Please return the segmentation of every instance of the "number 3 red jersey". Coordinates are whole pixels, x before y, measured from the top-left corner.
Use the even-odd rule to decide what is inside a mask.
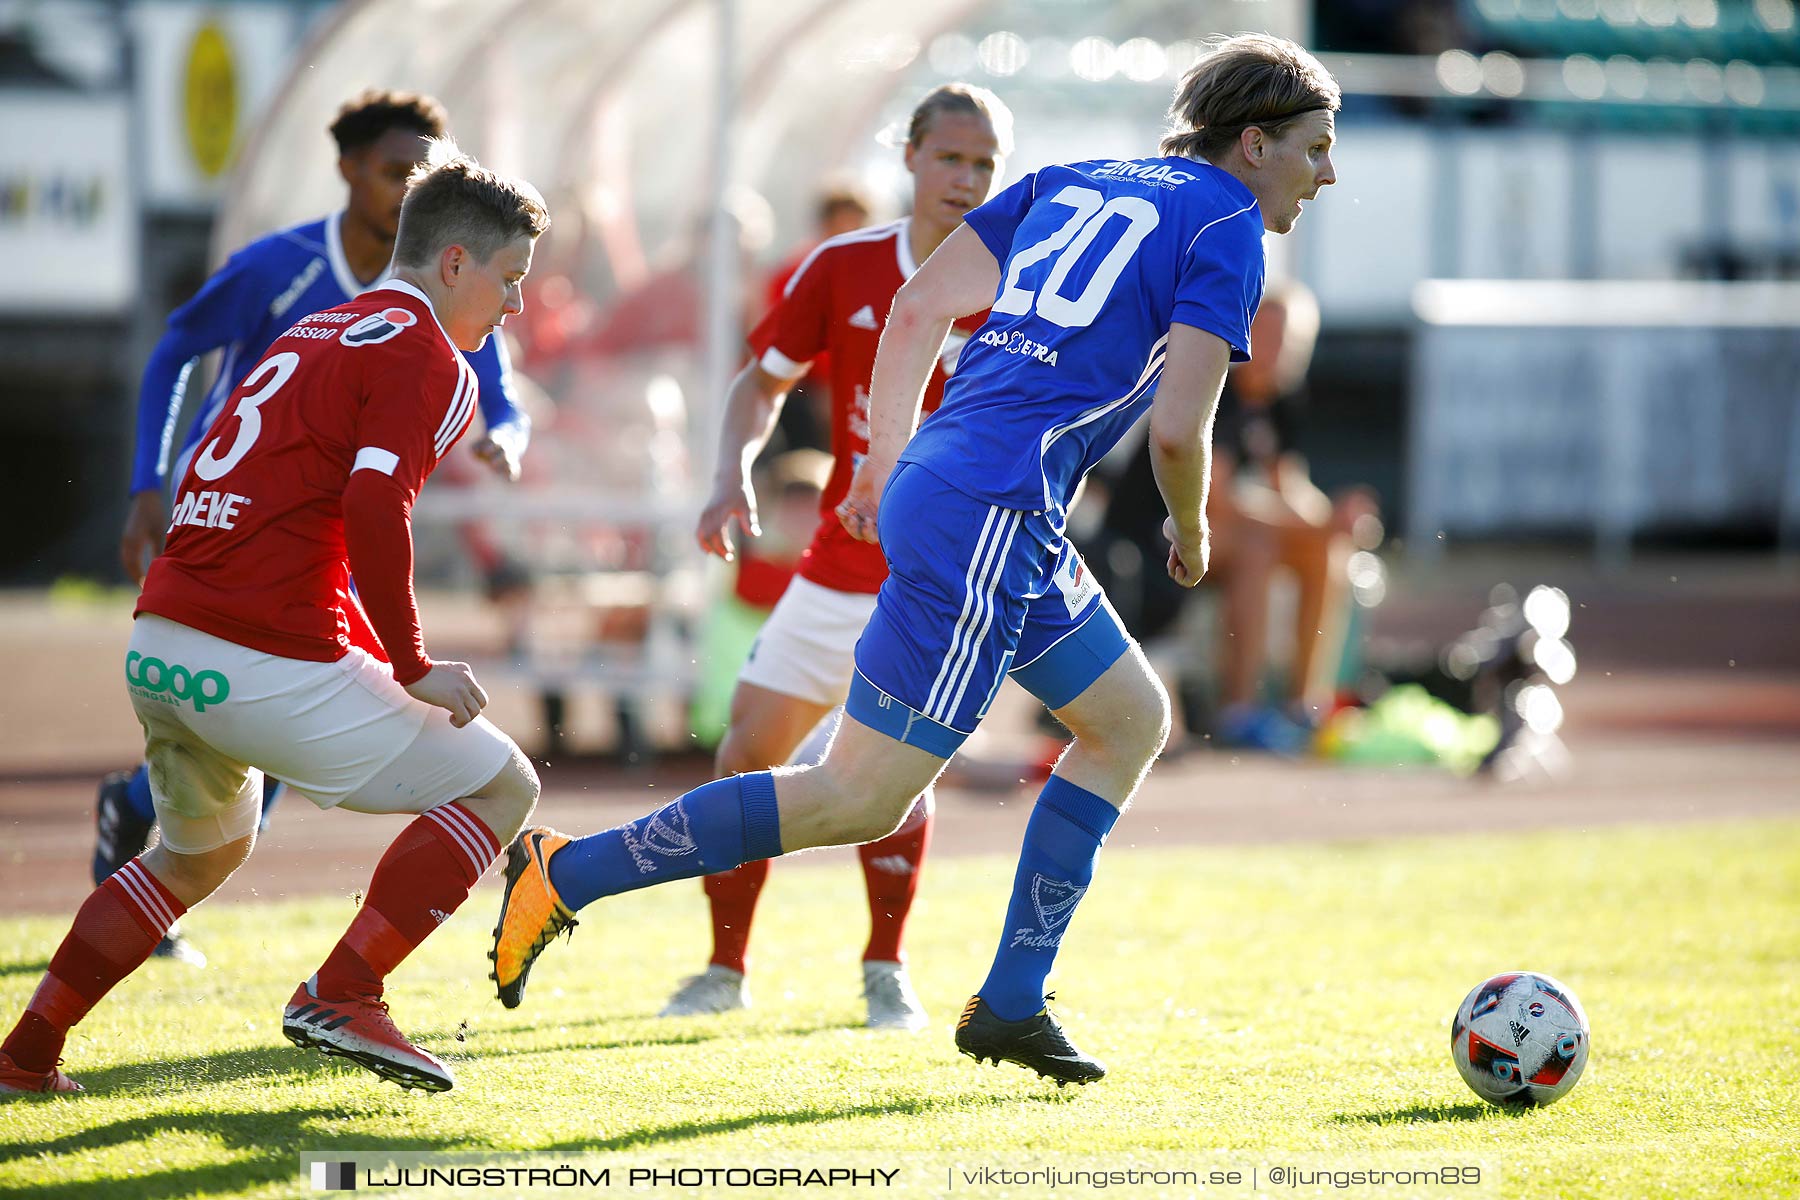
[[[177,491],[166,551],[152,564],[137,608],[271,655],[310,661],[335,661],[364,639],[353,635],[363,619],[350,589],[352,557],[364,606],[402,684],[428,671],[411,587],[410,507],[424,481],[469,425],[477,400],[476,377],[439,324],[424,294],[403,281],[393,281],[342,306],[307,316],[281,335],[236,389],[199,449]]]

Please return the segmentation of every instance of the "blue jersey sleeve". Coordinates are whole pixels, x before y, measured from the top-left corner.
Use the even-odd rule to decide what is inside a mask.
[[[193,363],[201,355],[249,336],[266,303],[266,291],[252,256],[240,251],[206,281],[198,293],[169,316],[164,332],[149,357],[140,384],[130,494],[161,488],[165,479],[169,451]]]
[[[463,354],[475,371],[479,387],[478,401],[486,430],[490,436],[496,433],[518,439],[517,449],[522,454],[531,427],[529,417],[519,405],[513,383],[511,361],[503,338],[497,332],[489,337],[481,349]]]
[[[1171,320],[1215,334],[1229,345],[1234,363],[1250,358],[1250,322],[1260,302],[1264,281],[1264,260],[1260,222],[1251,214],[1235,214],[1206,226],[1194,238],[1183,258]]]
[[[1005,264],[1011,251],[1013,236],[1032,204],[1038,175],[1033,172],[966,214],[964,220],[977,234],[999,263]]]

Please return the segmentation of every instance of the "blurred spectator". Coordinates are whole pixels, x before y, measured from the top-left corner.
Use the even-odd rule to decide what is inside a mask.
[[[1295,444],[1306,397],[1305,378],[1318,332],[1318,308],[1310,292],[1296,282],[1270,285],[1252,325],[1253,360],[1232,368],[1212,432],[1215,451],[1208,514],[1212,538],[1211,567],[1203,583],[1221,595],[1216,718],[1208,719],[1195,679],[1182,679],[1179,688],[1190,733],[1208,726],[1222,744],[1293,752],[1304,748],[1308,730],[1333,703],[1335,682],[1343,652],[1348,599],[1346,564],[1357,544],[1378,544],[1381,527],[1375,498],[1367,489],[1353,489],[1334,500],[1317,489]],[[1164,509],[1155,484],[1146,443],[1123,466],[1106,474],[1106,507],[1089,560],[1140,641],[1171,627],[1185,596],[1158,568],[1167,552],[1160,533]],[[1279,573],[1290,574],[1296,587],[1293,651],[1288,677],[1276,704],[1261,703],[1258,689],[1267,663],[1272,583]]]
[[[608,356],[640,355],[665,349],[699,349],[705,338],[705,301],[712,219],[708,213],[697,222],[692,238],[675,263],[612,299],[578,349],[584,353]],[[753,190],[741,186],[728,189],[724,202],[729,225],[736,235],[740,292],[734,307],[745,332],[758,309],[762,288],[754,263],[756,256],[766,249],[773,236],[773,216],[767,201]]]
[[[647,511],[658,498],[682,495],[689,485],[688,445],[691,399],[701,383],[712,215],[702,214],[659,271],[597,306],[568,274],[551,274],[537,287],[535,322],[524,327],[527,360],[557,397],[532,482],[550,488],[602,488],[617,504],[618,519],[608,519],[602,503],[591,521],[542,523],[527,531],[532,566],[545,575],[573,576],[583,582],[576,592],[590,619],[587,641],[629,657],[649,655],[661,581],[674,561],[658,515]],[[733,308],[741,336],[759,309],[764,280],[754,261],[769,243],[773,221],[767,201],[749,188],[731,188],[725,199],[727,222],[738,253],[739,290]],[[622,692],[605,697],[615,716],[617,755],[625,762],[645,762],[652,751],[647,720],[636,697]],[[524,659],[553,652],[534,637],[529,594],[515,587],[502,595],[513,607],[514,651]],[[555,757],[568,749],[567,698],[555,688],[544,693],[545,753]]]

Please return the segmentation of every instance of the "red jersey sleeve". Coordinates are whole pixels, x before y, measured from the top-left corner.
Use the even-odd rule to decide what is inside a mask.
[[[749,339],[752,350],[759,362],[769,374],[786,379],[797,377],[825,350],[830,327],[831,301],[830,271],[816,251],[790,278],[784,294],[775,306],[752,331]]]
[[[405,686],[424,676],[433,666],[425,652],[413,585],[413,547],[410,530],[410,510],[424,481],[470,423],[478,388],[473,373],[460,356],[437,354],[428,361],[410,355],[371,373],[357,427],[354,463],[343,494],[344,536],[351,572],[368,619],[392,663],[396,680]]]

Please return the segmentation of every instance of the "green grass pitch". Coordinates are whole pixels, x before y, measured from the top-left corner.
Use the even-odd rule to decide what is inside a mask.
[[[1011,874],[1009,855],[930,862],[910,938],[914,972],[935,1024],[922,1036],[862,1031],[858,957],[866,927],[860,878],[849,855],[776,868],[759,917],[751,976],[755,1008],[726,1017],[665,1021],[653,1016],[671,986],[705,958],[704,904],[696,882],[601,902],[540,962],[524,1007],[508,1013],[492,998],[484,954],[498,891],[488,886],[399,972],[389,994],[400,1027],[453,1063],[460,1086],[442,1097],[403,1092],[360,1071],[289,1047],[278,1032],[281,1006],[352,916],[351,898],[199,909],[188,926],[215,961],[204,973],[155,960],[111,995],[69,1043],[67,1069],[91,1089],[84,1097],[0,1101],[0,1190],[69,1198],[302,1195],[301,1151],[543,1150],[591,1164],[638,1157],[764,1165],[840,1153],[909,1167],[891,1194],[984,1194],[949,1177],[943,1162],[1119,1167],[1134,1160],[1254,1166],[1268,1195],[1267,1169],[1289,1160],[1329,1168],[1480,1162],[1483,1189],[1322,1190],[1311,1195],[1800,1196],[1800,820],[1243,849],[1134,849],[1127,818],[1069,935],[1054,984],[1071,1035],[1110,1065],[1105,1082],[1064,1092],[1013,1067],[978,1067],[953,1052],[948,1027],[985,970]],[[1474,983],[1508,967],[1546,971],[1574,988],[1594,1024],[1587,1076],[1559,1105],[1518,1115],[1486,1107],[1464,1087],[1447,1058],[1449,1014]],[[11,1024],[66,926],[62,916],[0,919],[0,1007]]]

